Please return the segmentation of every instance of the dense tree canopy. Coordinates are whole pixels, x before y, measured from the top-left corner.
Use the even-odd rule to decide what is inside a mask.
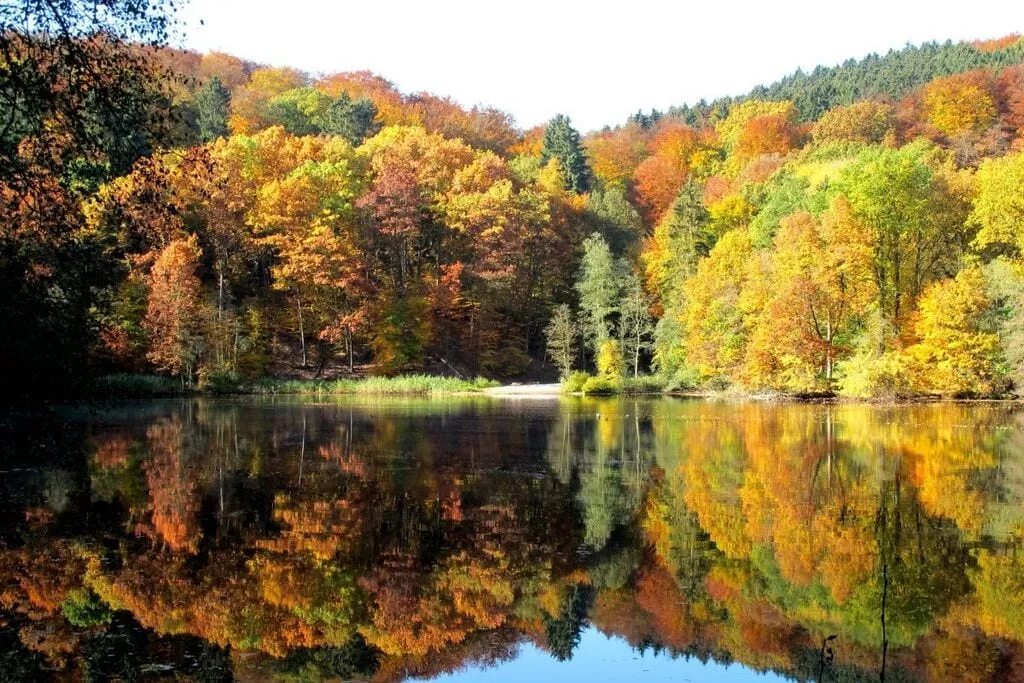
[[[292,68],[253,64],[221,53],[199,54],[159,47],[174,25],[164,3],[114,4],[92,15],[88,1],[56,6],[26,1],[4,4],[0,95],[7,118],[0,129],[0,201],[8,219],[0,236],[5,301],[0,320],[13,333],[0,358],[30,375],[12,388],[45,392],[98,373],[150,370],[180,376],[189,385],[222,386],[270,375],[321,376],[365,371],[390,374],[416,369],[506,377],[544,373],[553,329],[563,374],[574,357],[591,370],[612,341],[630,357],[633,375],[651,368],[675,387],[705,382],[751,390],[957,393],[1013,390],[1004,324],[987,322],[985,330],[1003,330],[983,380],[947,386],[922,380],[921,346],[941,320],[923,324],[925,296],[940,297],[965,267],[992,274],[991,259],[1019,259],[1021,132],[1024,128],[1024,56],[1019,39],[914,47],[788,78],[744,96],[672,111],[633,115],[625,125],[582,136],[563,115],[531,131],[520,131],[506,114],[427,93],[402,94],[389,80],[365,71],[314,76]],[[978,315],[1009,319],[1017,269],[1004,269],[981,289],[1005,294]],[[574,348],[567,321],[579,322],[590,353]],[[53,29],[37,33],[25,12]]]
[[[803,121],[814,121],[836,106],[849,105],[861,100],[884,98],[897,101],[915,89],[937,78],[974,69],[1000,69],[1019,63],[1024,55],[1024,47],[1016,34],[1002,41],[927,43],[891,51],[884,55],[872,54],[860,60],[850,59],[834,67],[819,66],[807,74],[800,70],[770,85],[756,87],[746,97],[728,98],[670,109],[669,113],[692,123],[705,122],[709,116],[721,115],[733,105],[746,99],[762,99],[793,102]]]

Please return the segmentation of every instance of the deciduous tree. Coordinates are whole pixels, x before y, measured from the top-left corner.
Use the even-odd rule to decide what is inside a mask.
[[[997,113],[996,104],[992,93],[993,89],[992,77],[988,72],[979,70],[962,73],[934,80],[924,88],[924,102],[929,122],[946,135],[953,135],[983,129],[993,122]]]
[[[191,236],[186,239],[176,239],[163,248],[153,265],[149,279],[150,290],[145,325],[149,340],[149,360],[160,370],[181,377],[183,384],[193,383],[205,347],[203,334],[206,314],[200,281],[195,273],[201,254],[196,238]]]
[[[814,125],[812,129],[813,140],[820,143],[853,141],[868,144],[881,143],[891,136],[895,134],[896,124],[895,111],[891,105],[881,102],[869,100],[834,108],[825,113]]]
[[[914,383],[923,390],[949,394],[990,394],[994,388],[996,356],[998,352],[998,337],[990,326],[988,312],[991,304],[986,294],[984,279],[980,268],[974,266],[963,269],[952,279],[934,283],[925,290],[919,304],[919,316],[915,322],[914,332],[919,341],[907,349],[907,353],[914,363]]]
[[[639,376],[640,356],[650,345],[649,335],[655,330],[650,312],[650,298],[644,289],[641,279],[631,272],[626,276],[623,288],[623,297],[619,306],[621,315],[619,329],[623,355],[632,366],[634,379]]]
[[[1024,220],[1024,157],[1024,153],[1015,153],[1002,158],[985,160],[979,169],[977,175],[977,195],[970,218],[979,228],[976,240],[979,247],[1005,246],[1024,254],[1024,233],[1020,230]]]
[[[584,318],[585,337],[596,355],[603,342],[611,337],[619,311],[623,275],[621,263],[616,262],[603,238],[596,233],[587,238],[583,245],[584,253],[576,285],[576,289],[580,298],[580,308]]]
[[[575,362],[578,353],[577,346],[578,333],[576,320],[570,307],[566,304],[561,304],[555,308],[548,326],[545,331],[547,342],[547,353],[558,369],[562,379],[568,377]]]

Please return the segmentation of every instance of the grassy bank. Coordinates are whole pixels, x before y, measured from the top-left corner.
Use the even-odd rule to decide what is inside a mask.
[[[245,387],[242,393],[259,394],[319,394],[410,395],[451,394],[481,391],[485,388],[499,386],[498,382],[481,378],[468,380],[459,378],[416,374],[393,377],[370,377],[358,379],[346,379],[322,381],[287,380],[264,379]]]
[[[618,378],[575,372],[561,382],[562,393],[585,396],[656,395],[724,400],[747,401],[861,403],[886,405],[895,404],[942,402],[948,401],[965,402],[1019,401],[1020,395],[1008,392],[996,394],[918,393],[894,393],[871,396],[849,396],[834,392],[787,392],[775,390],[747,390],[737,385],[721,386],[699,384],[666,379],[657,375],[649,375],[636,378]]]
[[[153,375],[118,374],[99,377],[93,384],[91,395],[102,398],[136,398],[190,395],[222,395],[226,394],[257,395],[311,394],[324,395],[433,395],[475,392],[489,387],[498,386],[497,382],[481,378],[467,380],[458,378],[418,374],[393,377],[369,377],[356,379],[316,380],[263,379],[247,383],[232,383],[222,381],[211,387],[184,390],[179,380]]]

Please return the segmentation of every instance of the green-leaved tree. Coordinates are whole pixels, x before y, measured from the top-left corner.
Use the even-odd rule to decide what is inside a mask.
[[[548,355],[559,370],[560,378],[566,378],[571,371],[577,355],[578,327],[569,304],[562,304],[555,308],[551,319],[545,331]]]
[[[620,304],[620,321],[619,330],[623,354],[627,363],[631,364],[634,378],[638,377],[641,353],[651,346],[650,337],[654,330],[653,320],[649,310],[651,304],[650,297],[644,289],[641,281],[634,273],[629,273],[625,278],[624,292]]]
[[[344,137],[355,146],[359,145],[364,139],[376,133],[379,127],[376,121],[377,109],[369,99],[363,98],[353,100],[346,92],[342,92],[330,105],[320,119],[319,126],[322,132],[329,135],[335,135]]]
[[[596,355],[603,342],[611,338],[620,307],[624,269],[623,264],[614,258],[605,240],[600,234],[595,233],[586,239],[583,245],[584,253],[577,281],[575,286],[580,298],[580,307],[583,318],[584,333],[586,340],[592,351]]]
[[[568,188],[577,193],[585,193],[591,189],[592,177],[579,132],[572,126],[569,118],[560,114],[552,119],[545,131],[541,155],[541,160],[544,165],[552,158],[557,158],[561,164]]]
[[[217,77],[211,77],[196,94],[196,121],[200,139],[204,142],[210,142],[228,134],[228,120],[230,104],[230,94]]]

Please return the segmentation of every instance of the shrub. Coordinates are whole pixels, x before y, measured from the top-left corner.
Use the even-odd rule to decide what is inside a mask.
[[[571,373],[564,381],[562,384],[563,391],[570,393],[574,393],[583,391],[583,387],[589,378],[589,375],[585,372],[577,371]]]
[[[249,392],[269,394],[355,394],[378,395],[421,395],[472,392],[499,385],[495,381],[480,377],[473,379],[466,379],[425,375],[404,375],[395,377],[369,377],[361,379],[342,379],[333,381],[263,380],[246,388]]]
[[[238,378],[234,373],[223,369],[209,370],[202,368],[199,373],[199,378],[198,387],[201,391],[219,394],[235,393],[239,391],[240,385]]]
[[[622,388],[622,383],[607,377],[599,376],[588,378],[581,389],[584,394],[611,394],[618,393]]]
[[[840,393],[845,396],[859,398],[892,398],[906,394],[908,385],[905,359],[897,352],[890,351],[880,355],[868,352],[859,352],[840,365],[841,376],[838,381]]]
[[[664,390],[669,392],[676,391],[684,391],[696,389],[700,386],[700,373],[694,368],[687,365],[683,365],[675,371],[665,384]]]
[[[108,606],[102,602],[100,598],[90,590],[85,588],[71,590],[61,606],[62,615],[74,626],[85,628],[106,624],[112,620],[112,613]]]
[[[647,394],[660,393],[666,389],[666,384],[662,377],[655,376],[643,376],[636,378],[626,378],[622,384],[622,388],[625,393],[642,394]]]

